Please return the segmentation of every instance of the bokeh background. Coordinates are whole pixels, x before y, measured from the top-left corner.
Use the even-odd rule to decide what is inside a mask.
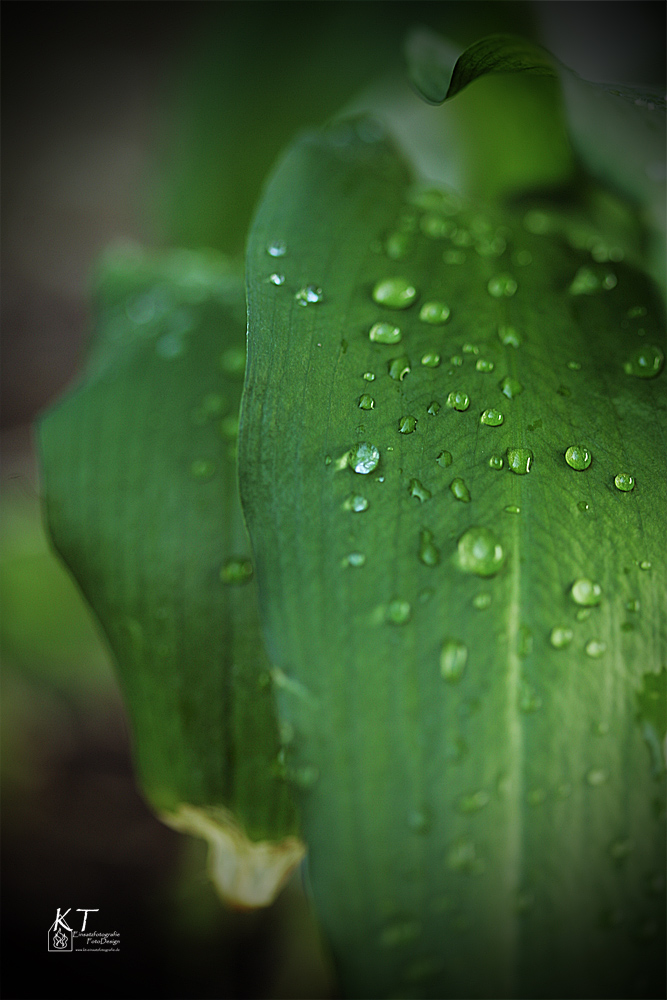
[[[7,0],[3,6],[2,122],[2,188],[1,587],[3,867],[3,992],[5,997],[336,998],[336,983],[297,874],[272,909],[251,913],[233,913],[220,903],[206,878],[204,845],[164,828],[147,809],[133,781],[130,739],[108,652],[70,577],[50,551],[43,531],[31,423],[72,381],[91,325],[88,297],[91,270],[104,249],[115,242],[152,247],[214,247],[232,255],[242,253],[251,213],[272,162],[299,129],[319,125],[376,76],[401,63],[401,42],[406,29],[421,22],[440,30],[462,46],[491,31],[519,31],[541,41],[568,65],[589,79],[665,86],[665,6],[661,0],[490,2],[344,2],[96,2],[33,4]],[[48,955],[45,938],[58,907],[99,907],[100,927],[121,932],[120,955]]]

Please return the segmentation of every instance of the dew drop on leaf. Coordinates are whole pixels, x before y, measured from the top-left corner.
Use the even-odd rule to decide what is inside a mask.
[[[443,450],[436,457],[436,461],[439,466],[443,468],[446,468],[452,464],[453,458],[449,451]]]
[[[586,775],[586,781],[590,786],[595,787],[602,785],[608,780],[608,776],[605,770],[598,768],[593,768],[588,771]]]
[[[440,355],[436,352],[428,352],[422,356],[421,361],[422,366],[433,368],[437,367],[441,364],[441,359]]]
[[[398,429],[401,434],[410,434],[414,432],[418,423],[417,418],[411,415],[406,415],[399,418]]]
[[[354,512],[361,512],[366,511],[369,507],[369,502],[366,497],[360,494],[355,494],[353,493],[348,496],[343,503],[343,509]]]
[[[448,407],[461,411],[467,410],[470,404],[470,399],[467,393],[462,391],[454,391],[449,393],[446,402]]]
[[[323,299],[323,290],[314,284],[310,284],[300,289],[295,295],[295,300],[302,306],[307,306],[310,304],[320,303]]]
[[[402,277],[393,277],[378,281],[373,288],[372,297],[375,302],[388,308],[399,309],[405,309],[412,305],[418,294],[416,288],[409,280]]]
[[[507,274],[500,274],[491,278],[487,284],[487,288],[490,295],[495,298],[511,297],[516,293],[518,285],[515,279],[511,276]]]
[[[489,373],[493,371],[495,367],[494,362],[484,359],[479,358],[476,363],[476,370],[485,373]]]
[[[499,387],[502,393],[509,399],[515,398],[523,392],[524,387],[518,380],[507,375],[499,384]]]
[[[490,577],[495,575],[503,565],[505,554],[498,538],[491,529],[484,527],[472,527],[465,532],[458,541],[458,565],[465,572],[469,572],[484,577]]]
[[[600,281],[597,275],[588,267],[582,265],[578,270],[569,288],[569,293],[573,295],[592,294],[600,289]]]
[[[432,401],[429,405],[427,409],[427,413],[432,416],[436,416],[439,412],[441,408],[440,403],[436,401]]]
[[[490,468],[497,471],[502,469],[504,465],[504,459],[500,456],[496,455],[492,455],[489,459],[488,463]]]
[[[463,479],[457,476],[450,484],[450,490],[455,498],[460,501],[466,503],[470,502],[471,498],[470,493]]]
[[[480,592],[473,597],[472,604],[478,610],[485,610],[492,604],[492,598],[490,592]]]
[[[402,381],[411,370],[411,364],[409,358],[405,355],[391,360],[388,364],[388,372],[390,377],[396,381]]]
[[[507,448],[507,459],[510,470],[516,474],[520,475],[529,474],[533,457],[531,449],[521,448]]]
[[[353,567],[360,567],[365,564],[366,558],[363,553],[355,551],[347,555],[344,561],[345,565]]]
[[[411,615],[411,605],[406,601],[395,599],[390,602],[386,610],[385,620],[390,624],[401,625],[407,623]]]
[[[281,240],[274,240],[267,248],[267,253],[272,257],[283,257],[287,252],[287,247],[285,242]]]
[[[424,303],[420,310],[419,317],[422,322],[434,325],[441,325],[447,322],[450,316],[450,309],[444,302],[433,300]]]
[[[435,566],[439,564],[440,560],[440,555],[439,551],[435,545],[433,539],[433,534],[429,531],[425,529],[420,532],[420,542],[418,554],[419,561],[428,566]]]
[[[409,481],[408,490],[410,496],[418,498],[422,502],[430,499],[432,495],[430,491],[424,487],[418,479],[414,478]]]
[[[614,484],[619,491],[625,492],[629,492],[633,490],[635,485],[635,481],[632,475],[625,473],[618,473],[614,479]]]
[[[501,343],[505,346],[510,346],[517,349],[521,344],[521,337],[515,328],[508,325],[501,324],[498,328],[498,336]]]
[[[380,452],[376,446],[368,442],[362,442],[349,451],[348,463],[353,469],[355,473],[362,474],[369,474],[377,468],[380,460]]]
[[[402,338],[402,334],[399,327],[389,323],[383,322],[377,322],[369,329],[369,338],[372,342],[384,344],[395,344],[400,342]]]
[[[588,656],[595,659],[600,658],[606,652],[607,646],[603,640],[592,639],[585,645],[585,651]]]
[[[362,394],[359,399],[358,403],[358,407],[364,410],[369,410],[373,409],[375,405],[375,401],[373,397],[368,394]]]
[[[501,411],[494,408],[488,408],[480,415],[480,423],[481,423],[487,426],[500,426],[504,421],[504,417]]]
[[[592,456],[588,449],[581,445],[570,445],[565,452],[565,460],[569,466],[573,469],[581,471],[587,469],[591,464]]]
[[[550,644],[556,649],[563,649],[570,645],[574,634],[571,628],[563,626],[558,626],[553,628],[550,634]]]
[[[273,272],[266,280],[267,282],[276,286],[281,286],[285,283],[285,278],[284,274]]]
[[[375,374],[369,371],[368,371],[363,374],[363,379],[370,382],[375,380]]]
[[[226,584],[237,585],[248,582],[253,577],[253,567],[250,558],[233,557],[226,560],[221,569],[220,574],[221,581]]]
[[[573,601],[580,606],[591,607],[600,604],[602,597],[602,590],[599,584],[592,581],[586,578],[578,578],[573,584],[571,590],[571,596]]]

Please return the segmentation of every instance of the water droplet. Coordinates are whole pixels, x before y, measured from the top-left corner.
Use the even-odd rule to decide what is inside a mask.
[[[450,490],[456,499],[462,502],[468,503],[471,499],[470,493],[463,479],[457,476],[450,484]]]
[[[421,932],[421,926],[416,920],[408,919],[396,920],[386,926],[379,935],[379,942],[381,946],[389,948],[403,946],[418,938]]]
[[[536,788],[529,791],[526,796],[526,800],[529,805],[536,806],[543,804],[546,800],[547,796],[546,790],[542,788]]]
[[[413,240],[410,234],[406,232],[396,231],[388,236],[385,243],[385,251],[388,257],[393,260],[402,260],[408,255],[412,247]]]
[[[247,582],[253,577],[253,567],[250,559],[241,557],[233,557],[226,560],[221,569],[220,574],[220,580],[226,584],[239,585]]]
[[[368,442],[362,442],[350,450],[348,457],[348,463],[353,469],[355,473],[362,474],[368,474],[374,471],[378,466],[380,459],[380,452],[376,446]]]
[[[492,455],[489,459],[489,467],[495,470],[502,470],[504,465],[504,461],[502,457],[497,455]]]
[[[453,355],[450,359],[451,364],[456,367],[461,367],[463,364],[463,357],[459,355]]]
[[[481,414],[480,423],[489,426],[500,426],[504,421],[504,417],[501,411],[493,408],[488,408]]]
[[[369,371],[368,371],[363,374],[363,379],[370,382],[375,380],[375,374]]]
[[[474,344],[466,342],[462,346],[462,350],[464,354],[477,355],[479,354],[479,347]]]
[[[475,244],[475,250],[481,257],[492,258],[502,256],[506,249],[507,244],[504,238],[500,234],[492,237],[486,236],[479,238]]]
[[[273,257],[283,257],[287,252],[287,247],[285,242],[281,240],[274,240],[267,248],[267,253]]]
[[[332,462],[332,457],[328,453],[325,457],[324,462],[325,466],[330,466]]]
[[[533,687],[526,683],[522,683],[519,698],[519,707],[521,711],[528,712],[534,712],[539,710],[542,705],[542,700]]]
[[[586,781],[590,786],[595,787],[602,785],[608,780],[608,776],[605,770],[597,768],[593,768],[588,771],[586,775]]]
[[[450,392],[446,401],[446,405],[451,408],[461,411],[467,410],[470,404],[470,400],[468,394],[462,391],[456,391],[454,392]]]
[[[597,275],[588,267],[582,265],[578,270],[569,288],[570,295],[592,294],[600,288],[600,281]]]
[[[581,608],[576,614],[576,620],[580,622],[586,621],[591,616],[592,610],[589,606],[588,608]]]
[[[591,607],[600,604],[602,597],[602,590],[599,584],[592,581],[586,578],[578,578],[573,584],[571,590],[572,601],[581,606]]]
[[[436,352],[428,352],[422,356],[421,360],[421,364],[426,367],[434,368],[439,366],[441,362],[441,356]]]
[[[433,300],[424,303],[420,310],[419,317],[422,322],[434,325],[441,325],[447,322],[450,316],[450,309],[443,301]]]
[[[632,475],[625,473],[618,473],[614,479],[614,483],[617,489],[623,492],[629,492],[633,490],[635,485],[635,481]]]
[[[587,469],[591,464],[592,456],[588,449],[581,445],[570,445],[565,452],[565,459],[568,465],[572,468],[579,471]]]
[[[491,278],[487,285],[488,292],[493,298],[511,297],[517,292],[517,283],[514,278],[507,274],[501,274]]]
[[[462,535],[458,542],[458,560],[459,566],[464,572],[468,572],[485,577],[493,576],[500,570],[505,558],[505,554],[497,537],[491,530],[485,527],[472,527]]]
[[[499,383],[499,388],[507,398],[512,399],[523,393],[523,386],[517,379],[507,376]]]
[[[472,604],[478,610],[485,610],[491,605],[492,597],[489,592],[480,592],[473,597]]]
[[[648,560],[642,560],[639,564],[639,568],[646,571],[651,569],[651,562]]]
[[[592,639],[586,644],[585,649],[587,655],[592,658],[599,658],[603,656],[606,651],[607,647],[606,643],[601,640]]]
[[[473,842],[469,840],[461,838],[454,842],[449,848],[447,852],[446,859],[447,866],[451,869],[458,872],[463,872],[471,874],[476,873],[481,873],[484,869],[484,862],[477,855],[475,846]]]
[[[442,643],[440,655],[440,671],[443,678],[450,682],[457,682],[463,674],[467,662],[468,652],[466,645],[461,641],[453,639],[449,639]]]
[[[494,362],[484,359],[478,359],[476,363],[476,370],[484,373],[488,373],[493,371],[495,367]]]
[[[502,324],[498,326],[498,336],[501,342],[505,346],[510,346],[516,349],[521,345],[521,338],[516,329],[510,326]]]
[[[353,552],[348,554],[344,561],[344,564],[352,567],[360,567],[364,565],[367,557],[361,552]]]
[[[446,468],[452,464],[453,458],[450,452],[445,450],[440,452],[436,457],[436,461],[438,465],[443,468]]]
[[[406,601],[395,599],[390,602],[387,608],[385,619],[389,624],[401,625],[407,623],[411,616],[411,605]]]
[[[607,290],[611,290],[615,288],[618,282],[617,276],[612,272],[607,272],[604,277],[602,281],[602,285],[603,289]]]
[[[420,532],[420,541],[418,557],[422,563],[428,566],[435,566],[439,564],[440,560],[440,553],[433,541],[433,534],[429,531],[425,529]]]
[[[424,487],[418,479],[414,478],[409,481],[408,490],[410,496],[418,498],[422,502],[430,499],[432,495],[430,491]]]
[[[462,813],[467,814],[477,812],[486,806],[490,801],[490,796],[485,790],[480,790],[471,794],[463,796],[458,800],[458,810]]]
[[[529,473],[533,459],[533,454],[531,450],[526,448],[507,448],[507,454],[508,466],[512,472],[519,475],[523,475]]]
[[[375,404],[375,400],[368,394],[362,394],[359,399],[358,403],[358,407],[365,410],[370,410],[374,408]]]
[[[447,264],[461,264],[465,262],[466,258],[466,254],[463,250],[457,249],[449,249],[444,251],[443,256],[443,261]]]
[[[398,429],[401,434],[410,434],[414,432],[418,423],[417,418],[411,415],[406,415],[399,418]]]
[[[191,473],[194,478],[202,481],[210,479],[215,474],[216,468],[215,464],[211,461],[203,459],[198,459],[193,461],[190,468]]]
[[[353,512],[362,512],[367,510],[369,506],[369,501],[362,495],[353,493],[348,496],[343,503],[343,508]]]
[[[274,272],[266,279],[267,282],[276,286],[280,286],[284,284],[285,280],[285,275]]]
[[[314,284],[310,284],[300,289],[295,295],[295,299],[300,305],[305,306],[312,304],[321,302],[323,299],[323,290]]]
[[[390,377],[397,381],[402,381],[411,370],[411,364],[409,358],[404,355],[402,356],[391,360],[388,364],[388,372]]]
[[[400,328],[392,324],[385,322],[377,322],[369,329],[369,338],[372,342],[384,344],[395,344],[401,341],[402,335]]]
[[[556,649],[562,649],[567,647],[571,642],[574,634],[572,629],[564,626],[554,627],[550,634],[550,641],[552,646]]]
[[[420,218],[420,228],[424,235],[432,239],[444,239],[452,235],[456,227],[452,221],[444,218],[440,215],[433,213],[427,213]]]
[[[399,309],[405,309],[412,305],[417,297],[417,290],[407,279],[400,277],[394,277],[381,280],[377,282],[372,291],[372,297],[375,302],[388,308]]]
[[[441,408],[440,403],[436,401],[432,401],[429,405],[427,409],[427,413],[432,416],[436,416],[439,412]]]
[[[520,507],[516,505],[508,505],[504,507],[504,511],[508,513],[516,514],[520,514]]]

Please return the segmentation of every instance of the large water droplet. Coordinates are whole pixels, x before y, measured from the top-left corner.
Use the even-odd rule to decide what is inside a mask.
[[[573,601],[580,606],[591,607],[600,604],[602,597],[602,590],[599,584],[592,581],[586,578],[579,578],[573,584],[571,590],[571,596]]]
[[[456,499],[462,502],[468,503],[471,499],[470,493],[463,479],[457,476],[450,484],[450,490]]]
[[[385,620],[390,624],[401,625],[407,623],[411,616],[411,605],[406,601],[395,599],[390,602],[386,610]]]
[[[443,468],[447,468],[452,464],[453,458],[449,451],[444,450],[439,453],[436,457],[436,461],[439,466]]]
[[[418,498],[422,502],[430,499],[432,495],[430,491],[424,487],[418,479],[414,478],[409,481],[408,490],[410,496]]]
[[[310,284],[300,289],[295,295],[295,299],[300,305],[304,306],[321,302],[324,296],[321,288],[313,284]]]
[[[480,415],[480,422],[485,425],[490,426],[500,426],[504,421],[504,417],[501,411],[494,408],[488,408]]]
[[[487,288],[490,295],[495,298],[510,297],[516,293],[518,285],[515,279],[511,276],[507,274],[501,274],[491,278],[487,284]]]
[[[504,465],[504,461],[502,457],[497,455],[492,455],[489,459],[489,467],[497,471],[502,469]]]
[[[422,366],[433,368],[438,367],[441,362],[441,356],[436,352],[431,351],[424,354],[421,359]]]
[[[568,465],[573,469],[581,471],[587,469],[591,464],[592,456],[589,450],[585,447],[581,445],[570,445],[565,452],[565,459]]]
[[[369,410],[373,409],[375,405],[375,401],[373,397],[368,394],[362,394],[359,399],[358,403],[358,407],[364,410]]]
[[[368,442],[362,442],[350,450],[348,458],[348,463],[353,469],[355,473],[362,474],[369,474],[377,468],[380,460],[380,452],[376,446]]]
[[[618,473],[614,479],[614,483],[617,489],[623,492],[629,492],[633,490],[635,485],[635,481],[633,476],[627,473]]]
[[[521,338],[517,330],[513,327],[502,324],[498,328],[498,336],[501,342],[505,346],[510,346],[517,349],[521,344]]]
[[[531,450],[526,448],[507,448],[507,454],[508,466],[513,473],[520,475],[529,474],[533,458],[533,454]]]
[[[402,277],[395,277],[381,280],[373,287],[372,296],[375,302],[388,308],[399,309],[408,308],[415,300],[418,294],[414,285],[408,280]]]
[[[399,327],[387,322],[377,322],[369,329],[369,338],[372,342],[391,345],[400,342],[402,338],[402,334]]]
[[[434,325],[442,325],[448,321],[450,314],[450,309],[444,302],[433,300],[424,303],[420,310],[419,317],[422,322]]]
[[[436,416],[439,412],[441,408],[440,403],[436,401],[432,401],[429,405],[427,409],[427,413],[432,416]]]
[[[470,399],[467,393],[459,390],[460,391],[454,391],[449,393],[446,402],[448,407],[461,411],[467,410],[470,404]]]
[[[285,242],[281,240],[274,240],[267,248],[267,253],[273,257],[283,257],[287,252],[287,246]]]
[[[385,251],[388,257],[393,260],[402,260],[408,255],[412,247],[413,239],[409,233],[400,231],[395,231],[388,236],[385,245]]]
[[[520,514],[520,507],[516,505],[507,505],[503,508],[505,512],[515,514]]]
[[[375,380],[375,374],[369,371],[368,371],[363,374],[363,379],[370,382]]]
[[[247,582],[253,577],[253,567],[250,559],[241,557],[231,557],[225,561],[220,572],[220,580],[226,584],[239,585]]]
[[[344,509],[354,512],[362,512],[367,510],[369,506],[369,501],[362,495],[353,493],[348,496],[343,503]]]
[[[417,418],[411,415],[404,415],[399,419],[398,426],[399,432],[403,434],[410,434],[414,432],[418,423]]]
[[[485,527],[472,527],[462,535],[458,542],[458,560],[459,566],[463,571],[486,577],[494,576],[500,569],[505,559],[505,554],[499,540],[491,530]]]
[[[556,649],[562,649],[568,647],[573,638],[573,631],[571,628],[563,626],[558,626],[553,628],[550,634],[550,641],[552,646]]]
[[[433,541],[433,534],[429,531],[425,529],[420,532],[420,542],[418,556],[421,562],[428,566],[435,566],[439,564],[440,560],[440,553]]]
[[[499,387],[503,394],[509,399],[515,398],[523,392],[524,388],[522,384],[516,379],[507,375],[499,384]]]
[[[411,364],[409,358],[405,355],[394,359],[388,362],[388,372],[390,377],[396,381],[402,381],[411,370]]]
[[[585,645],[585,651],[588,656],[595,659],[602,657],[606,651],[607,647],[606,643],[602,640],[592,639]]]

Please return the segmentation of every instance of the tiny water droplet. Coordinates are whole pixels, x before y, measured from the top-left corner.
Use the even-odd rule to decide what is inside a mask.
[[[519,707],[521,711],[528,712],[534,712],[539,710],[542,705],[542,700],[533,687],[526,683],[522,683],[519,698]]]
[[[285,275],[274,272],[266,279],[267,282],[276,286],[280,286],[284,284],[285,280]]]
[[[650,570],[652,565],[650,561],[648,560],[642,560],[639,564],[640,569],[645,571]]]
[[[212,478],[216,470],[215,464],[211,461],[203,459],[198,459],[192,462],[190,469],[192,475],[195,479],[203,481]]]
[[[352,567],[360,567],[364,565],[367,557],[361,552],[352,552],[347,555],[344,561],[344,564]]]
[[[456,499],[467,504],[471,499],[470,493],[463,479],[457,476],[450,484],[450,490]]]
[[[418,421],[413,415],[404,415],[399,420],[398,425],[398,429],[401,434],[410,434],[415,432]]]
[[[485,790],[480,790],[471,794],[463,796],[458,800],[458,809],[461,813],[468,814],[480,811],[483,808],[490,802],[490,796]]]
[[[479,348],[477,345],[467,342],[462,345],[462,351],[464,354],[475,355],[475,356],[479,355]]]
[[[587,469],[591,464],[592,456],[589,450],[585,447],[581,445],[570,445],[565,452],[565,459],[568,465],[573,469],[581,471]]]
[[[422,356],[421,360],[421,364],[426,367],[433,368],[437,367],[441,364],[441,359],[440,355],[436,352],[427,352]]]
[[[393,380],[402,381],[411,370],[411,364],[409,358],[404,355],[400,357],[393,359],[388,363],[388,371],[389,375]]]
[[[239,585],[247,582],[253,577],[253,567],[250,559],[241,557],[233,557],[226,560],[221,569],[220,574],[220,580],[226,584]]]
[[[582,265],[578,270],[569,288],[569,293],[572,295],[592,294],[600,288],[600,281],[597,275],[588,267]]]
[[[629,492],[633,490],[635,485],[635,481],[632,475],[625,473],[618,473],[614,479],[614,483],[617,489],[623,492]]]
[[[454,391],[449,393],[446,401],[446,405],[451,408],[461,411],[467,410],[470,404],[470,400],[468,394],[462,391]]]
[[[456,367],[461,367],[463,364],[463,357],[459,355],[453,355],[450,359],[451,364]]]
[[[480,423],[489,426],[500,426],[504,421],[504,417],[501,411],[494,408],[488,408],[480,415]]]
[[[281,240],[274,240],[267,248],[267,253],[274,258],[284,256],[287,252],[287,247],[285,242]]]
[[[328,453],[325,457],[324,462],[325,466],[330,466],[332,462],[332,457]]]
[[[575,360],[571,360],[566,363],[569,370],[576,371],[581,370],[581,363]]]
[[[429,405],[427,409],[427,413],[432,416],[436,416],[439,412],[441,408],[440,403],[436,401],[432,401]]]
[[[436,300],[424,302],[420,310],[419,317],[422,322],[434,325],[441,325],[447,322],[450,316],[450,309],[444,302]]]
[[[400,342],[402,338],[402,334],[399,327],[387,322],[377,322],[369,329],[369,338],[372,342],[391,345]]]
[[[468,651],[467,647],[463,642],[453,639],[448,639],[442,643],[440,655],[440,668],[441,676],[449,682],[457,682],[462,676],[466,666],[468,655]]]
[[[617,286],[618,280],[616,275],[612,272],[607,272],[602,282],[603,289],[607,290],[611,290]]]
[[[550,641],[552,646],[556,649],[563,649],[570,645],[574,634],[572,629],[564,626],[554,627],[550,634]]]
[[[491,605],[492,597],[489,592],[480,592],[473,597],[472,604],[478,610],[485,610]]]
[[[605,770],[598,768],[593,768],[588,771],[586,775],[586,781],[590,786],[595,787],[602,785],[608,780],[608,776]]]
[[[430,491],[424,487],[418,479],[414,478],[409,481],[408,490],[410,496],[418,498],[422,502],[430,499],[432,495]]]
[[[533,454],[531,450],[526,448],[508,448],[506,453],[509,469],[516,474],[520,475],[529,474],[533,458]]]
[[[479,358],[476,363],[476,370],[485,373],[489,373],[493,371],[495,367],[494,363],[492,361]]]
[[[411,616],[411,605],[406,601],[395,599],[390,602],[387,608],[385,619],[389,624],[401,625],[407,623]]]
[[[428,566],[435,566],[439,564],[440,560],[440,553],[433,541],[433,534],[429,531],[425,529],[420,532],[420,541],[418,557],[422,563]]]
[[[458,541],[458,564],[463,571],[486,577],[494,576],[503,565],[505,554],[499,540],[491,530],[485,527],[472,527],[465,532]]]
[[[399,309],[405,309],[412,305],[417,297],[417,291],[410,281],[402,277],[395,277],[381,280],[376,283],[372,292],[372,297],[375,302],[388,308]]]
[[[369,507],[369,501],[362,495],[353,493],[348,496],[343,503],[343,509],[355,512],[361,512],[366,511]]]
[[[439,453],[436,457],[436,461],[439,466],[443,468],[447,468],[452,464],[453,458],[449,451],[444,450]]]
[[[355,473],[362,474],[369,474],[377,468],[380,460],[380,452],[376,446],[368,442],[362,442],[350,450],[348,457],[348,463],[353,469]]]
[[[607,647],[606,643],[601,640],[592,639],[586,644],[585,649],[587,655],[592,658],[599,658],[603,656],[606,651]]]
[[[502,324],[498,328],[498,336],[501,342],[505,346],[510,346],[517,349],[521,344],[521,338],[516,329],[510,326]]]
[[[488,292],[493,298],[511,297],[516,293],[518,285],[514,278],[507,274],[501,274],[491,278],[487,285]]]
[[[581,606],[591,607],[600,604],[602,597],[602,590],[599,584],[592,581],[586,578],[578,578],[573,584],[571,588],[571,596],[573,601],[577,604]]]
[[[632,599],[627,602],[625,606],[628,611],[633,612],[639,612],[640,608],[640,602],[636,599]]]
[[[371,395],[367,394],[362,394],[359,398],[358,407],[365,410],[369,410],[373,409],[375,405],[375,401]]]
[[[587,621],[590,617],[593,610],[590,607],[586,608],[582,608],[576,612],[576,620],[580,622]]]
[[[300,289],[295,295],[295,299],[300,305],[305,306],[312,304],[321,302],[324,296],[321,288],[313,284],[310,284]]]
[[[496,470],[502,470],[504,463],[504,459],[500,456],[496,455],[492,455],[489,459],[488,463],[490,468]]]
[[[504,507],[504,511],[508,513],[516,514],[520,514],[520,507],[516,505],[508,505]]]
[[[363,379],[370,382],[375,380],[375,374],[369,371],[368,371],[363,374]]]

